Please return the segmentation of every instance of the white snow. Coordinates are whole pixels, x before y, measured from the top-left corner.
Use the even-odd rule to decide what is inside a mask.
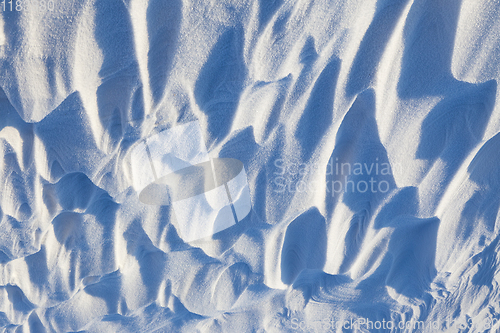
[[[500,242],[500,112],[497,82],[500,76],[500,2],[491,0],[267,1],[122,0],[55,1],[53,10],[36,1],[12,7],[0,7],[0,325],[2,332],[495,332],[500,330]],[[169,183],[185,197],[168,202],[169,191],[149,192],[148,205],[138,196],[149,185],[156,190]],[[176,173],[176,182],[159,181]],[[235,172],[233,161],[244,164]]]

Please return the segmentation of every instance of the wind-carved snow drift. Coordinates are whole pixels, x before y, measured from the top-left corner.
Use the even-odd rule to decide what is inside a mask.
[[[500,53],[498,32],[500,4],[490,1],[427,0],[423,1],[238,1],[192,2],[180,0],[91,0],[76,2],[57,2],[53,10],[34,7],[2,12],[0,24],[0,136],[1,146],[0,171],[0,325],[7,331],[32,332],[235,332],[317,332],[350,330],[392,332],[499,331],[498,289],[500,181],[499,177],[500,121],[497,91]],[[158,147],[185,153],[183,168],[164,170],[176,174],[173,188],[189,196],[218,188],[223,199],[205,206],[191,203],[178,212],[169,193],[152,188],[140,195],[153,181],[150,160],[166,154],[151,154],[158,138]],[[200,212],[211,206],[229,222],[216,229]],[[210,225],[205,234],[189,234],[178,221]],[[206,183],[187,182],[191,174],[177,172],[189,165]],[[231,165],[223,180],[211,179],[213,167],[221,167]],[[166,132],[195,122],[200,126],[184,133]],[[245,205],[238,207],[234,196],[244,198]],[[230,179],[239,179],[232,193]]]

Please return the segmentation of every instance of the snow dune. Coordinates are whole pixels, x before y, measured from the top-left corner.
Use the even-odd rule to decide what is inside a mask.
[[[295,1],[92,0],[57,2],[52,10],[26,5],[22,10],[2,11],[0,26],[0,184],[0,327],[7,332],[458,332],[492,332],[500,329],[499,283],[500,135],[500,112],[497,82],[500,76],[500,3],[491,0]],[[213,181],[226,197],[224,213],[235,221],[200,233],[203,238],[187,238],[181,216],[194,216],[204,209],[217,218],[222,216],[219,199],[210,199],[182,215],[162,197],[140,200],[140,191],[153,181],[147,161],[166,162],[145,148],[139,157],[133,150],[174,128],[175,138],[155,143],[165,150],[185,152],[182,166],[203,162],[202,183],[188,183],[199,192],[208,191],[208,177],[230,159],[244,164],[237,183]],[[179,129],[192,122],[201,126],[188,135]],[[179,181],[173,190],[189,192]],[[196,147],[203,158],[194,161]],[[206,223],[198,217],[193,225]]]

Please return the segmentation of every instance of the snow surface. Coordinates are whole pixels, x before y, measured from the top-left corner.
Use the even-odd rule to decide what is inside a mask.
[[[500,2],[495,0],[354,0],[342,1],[232,0],[202,1],[180,0],[60,0],[51,11],[32,1],[19,11],[4,9],[0,21],[0,185],[0,326],[4,332],[499,332],[500,328],[500,230],[500,113],[497,81],[500,76]],[[252,206],[249,215],[231,227],[195,242],[184,242],[171,205],[142,204],[133,183],[133,149],[158,133],[197,120],[210,158],[235,158],[244,164]],[[176,138],[169,145],[191,144]]]

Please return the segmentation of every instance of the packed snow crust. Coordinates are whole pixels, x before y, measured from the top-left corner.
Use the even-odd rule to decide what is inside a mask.
[[[500,214],[500,105],[497,82],[500,77],[500,2],[491,0],[457,0],[299,1],[88,0],[82,1],[54,1],[52,8],[25,1],[22,10],[3,10],[0,25],[0,282],[0,326],[4,332],[493,332],[500,331]],[[149,205],[141,202],[133,181],[142,168],[134,166],[133,149],[155,135],[189,122],[197,122],[209,157],[242,161],[252,204],[249,214],[235,225],[197,241],[184,240],[171,205]],[[189,135],[180,132],[177,147],[191,144]]]

